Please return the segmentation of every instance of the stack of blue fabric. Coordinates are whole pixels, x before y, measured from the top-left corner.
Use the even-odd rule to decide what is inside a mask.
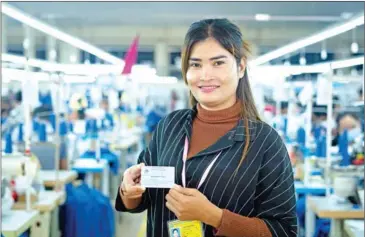
[[[90,188],[85,183],[75,188],[72,184],[68,184],[66,187],[67,198],[65,203],[60,207],[60,226],[62,237],[86,237],[84,236],[93,237],[113,237],[115,233],[114,213],[109,198],[105,196],[98,191]]]

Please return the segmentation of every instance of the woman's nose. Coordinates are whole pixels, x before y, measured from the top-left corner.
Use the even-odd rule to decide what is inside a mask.
[[[202,67],[201,80],[210,80],[212,76],[212,68],[209,66],[204,66]]]

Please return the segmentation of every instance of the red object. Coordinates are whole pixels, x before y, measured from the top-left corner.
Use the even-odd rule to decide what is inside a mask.
[[[24,153],[24,155],[30,157],[31,155],[31,153],[30,149],[26,149]]]
[[[15,180],[12,179],[10,182],[10,186],[11,192],[12,197],[15,202],[18,200],[18,196],[15,190],[15,184],[16,186]]]
[[[137,61],[138,56],[138,52],[139,36],[136,36],[127,52],[124,61],[125,59],[125,64],[123,70],[121,74],[124,75],[130,74],[132,69],[132,67]]]
[[[360,165],[364,164],[364,160],[362,159],[357,159],[353,161],[353,164],[356,165]]]
[[[274,106],[270,105],[266,105],[264,109],[266,111],[274,113],[276,112],[276,108]]]

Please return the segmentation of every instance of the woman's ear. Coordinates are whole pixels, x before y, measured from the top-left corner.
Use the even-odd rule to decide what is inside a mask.
[[[242,58],[238,66],[238,72],[239,78],[243,78],[245,72],[246,66],[246,61]]]

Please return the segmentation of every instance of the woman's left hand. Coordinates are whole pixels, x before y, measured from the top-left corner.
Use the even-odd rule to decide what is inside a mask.
[[[212,226],[218,228],[220,224],[222,216],[223,211],[208,200],[200,191],[196,189],[184,188],[176,184],[169,192],[166,196],[166,207],[175,214],[178,219],[182,221],[193,220],[198,220],[204,223]]]

